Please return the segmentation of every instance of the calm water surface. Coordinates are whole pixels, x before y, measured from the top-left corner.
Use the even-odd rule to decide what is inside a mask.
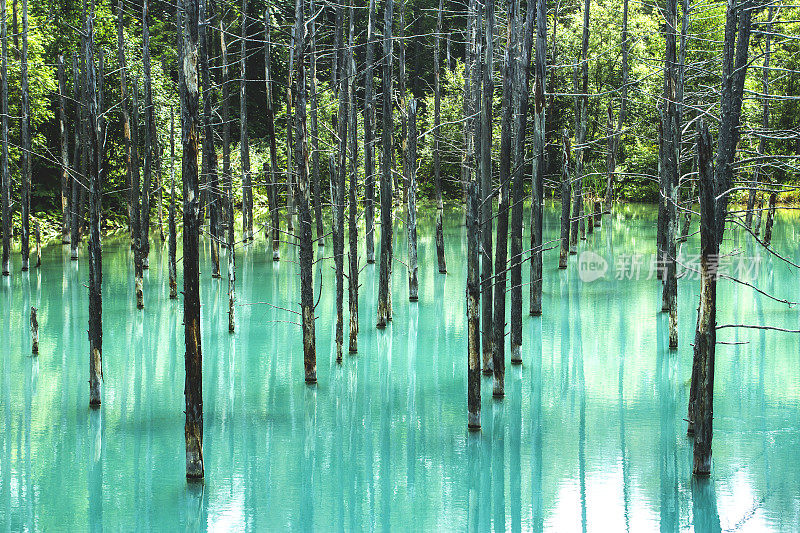
[[[367,265],[362,272],[359,353],[337,365],[333,343],[335,310],[332,260],[317,262],[315,282],[323,291],[317,311],[318,386],[304,385],[300,328],[286,308],[299,309],[299,278],[294,247],[283,246],[281,263],[273,263],[263,238],[237,252],[237,332],[227,332],[227,280],[212,280],[208,249],[204,250],[202,277],[206,476],[204,485],[187,485],[184,475],[182,310],[180,300],[168,300],[166,249],[155,239],[145,282],[145,311],[135,309],[132,256],[124,238],[104,242],[104,384],[102,409],[88,409],[87,262],[70,262],[67,247],[46,247],[41,268],[22,275],[17,254],[12,277],[0,279],[0,428],[0,524],[4,530],[131,529],[361,529],[619,531],[675,530],[724,531],[798,530],[800,522],[800,337],[786,332],[721,329],[718,348],[715,394],[714,472],[710,480],[698,482],[691,477],[691,450],[684,424],[691,367],[691,345],[700,284],[687,278],[679,283],[680,350],[666,351],[667,322],[660,310],[660,283],[647,277],[655,233],[655,209],[628,205],[580,247],[596,252],[609,265],[605,277],[589,283],[580,280],[573,255],[568,271],[557,271],[557,249],[545,253],[543,318],[524,317],[523,366],[507,368],[506,399],[492,400],[490,380],[483,379],[482,432],[470,435],[466,429],[465,231],[459,213],[449,214],[445,233],[449,274],[437,274],[432,212],[420,213],[420,302],[408,304],[405,266],[394,263],[394,320],[384,332],[375,330],[378,265]],[[721,281],[719,323],[767,324],[792,329],[800,327],[798,310],[760,296],[748,287]],[[743,235],[731,235],[724,249],[758,261],[757,285],[788,300],[800,300],[799,273],[757,248]],[[800,262],[797,216],[779,213],[773,244],[780,253]],[[30,357],[29,306],[39,307],[40,356]],[[557,237],[557,213],[547,213],[546,240]],[[405,230],[398,222],[396,255],[405,260]],[[682,250],[689,266],[698,243],[695,235]]]

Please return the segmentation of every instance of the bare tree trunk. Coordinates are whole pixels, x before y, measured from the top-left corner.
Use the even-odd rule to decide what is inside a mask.
[[[590,0],[585,0],[583,8],[583,29],[581,47],[581,83],[579,94],[576,98],[577,107],[576,112],[578,116],[576,120],[576,139],[575,182],[573,190],[572,222],[570,238],[570,254],[577,254],[578,238],[585,239],[585,224],[583,204],[583,180],[585,155],[587,150],[586,139],[588,116],[588,58],[590,7]]]
[[[176,200],[175,189],[175,145],[174,138],[175,134],[174,129],[174,110],[170,106],[170,176],[171,180],[170,201],[168,217],[168,229],[169,233],[168,248],[169,293],[170,299],[177,299],[177,277],[176,258],[177,244],[175,204]]]
[[[416,99],[412,97],[409,102],[407,115],[408,137],[408,166],[407,207],[408,275],[409,301],[417,301],[419,292],[418,271],[417,236],[416,176],[417,164],[417,104]]]
[[[59,54],[58,59],[59,108],[59,131],[61,174],[61,196],[62,218],[62,243],[69,243],[69,238],[69,171],[68,136],[66,122],[66,114],[65,99],[66,87],[64,58],[63,54]]]
[[[494,0],[485,0],[485,16],[486,26],[484,30],[485,45],[482,75],[482,88],[480,110],[481,130],[480,145],[481,206],[482,261],[481,280],[482,296],[483,370],[484,374],[492,374],[494,359],[492,309],[493,282],[492,261],[492,215],[493,211],[492,164],[492,105],[494,89],[493,78],[493,68],[495,17]]]
[[[214,135],[212,109],[213,92],[210,71],[210,55],[212,48],[212,27],[211,16],[205,0],[201,0],[201,19],[199,31],[200,66],[202,85],[203,125],[202,154],[202,169],[207,187],[205,196],[208,208],[212,267],[212,278],[220,278],[219,241],[217,228],[219,204],[217,191],[219,186],[218,181],[216,151],[214,144]]]
[[[381,242],[377,315],[377,328],[384,328],[392,316],[391,301],[391,268],[393,240],[392,215],[392,129],[393,125],[392,102],[392,55],[393,51],[392,36],[393,0],[385,0],[383,54],[384,58],[382,86],[383,100],[383,125],[382,136],[383,154],[380,183],[381,192]]]
[[[306,104],[305,41],[304,0],[296,0],[296,23],[295,27],[297,76],[297,103],[295,117],[295,125],[297,133],[296,148],[298,177],[295,191],[299,206],[300,239],[299,254],[301,282],[301,298],[305,380],[307,384],[317,383],[313,290],[313,256],[312,219],[310,201],[310,186],[308,178],[308,155],[306,131]]]
[[[317,236],[316,237],[318,246],[324,247],[324,234],[321,187],[319,141],[318,124],[317,64],[316,29],[315,4],[314,0],[309,1],[309,10],[312,15],[310,22],[310,70],[309,74],[310,104],[310,122],[309,129],[311,144],[311,167],[312,171],[311,182],[313,190],[314,206],[314,216],[316,223]]]
[[[228,323],[229,333],[233,333],[235,329],[235,227],[233,190],[230,160],[230,143],[231,129],[229,101],[230,95],[229,65],[223,24],[220,16],[220,46],[222,65],[222,107],[223,129],[223,174],[226,216],[227,221],[226,232],[227,257],[228,297]],[[270,128],[272,120],[271,94],[268,90],[267,107],[267,113],[268,135],[270,139],[272,153],[275,142],[274,133],[270,135]],[[274,190],[274,164],[271,168],[271,178],[272,183],[268,190]],[[270,200],[271,207],[274,206],[272,198]],[[269,47],[268,38],[265,46]],[[267,85],[269,90],[271,81]],[[269,81],[269,72],[266,77]],[[277,209],[273,217],[277,215]],[[268,60],[265,65],[269,66]],[[267,21],[269,16],[267,10]]]
[[[441,39],[443,19],[444,0],[439,0],[439,7],[437,17],[434,56],[434,112],[433,147],[434,181],[437,210],[435,237],[437,253],[438,268],[440,273],[447,273],[444,245],[443,224],[443,203],[442,198],[440,148],[441,136],[440,128],[441,120],[441,92],[440,73],[441,69],[440,60]]]
[[[185,358],[185,413],[186,473],[188,479],[200,479],[204,478],[203,439],[202,354],[201,347],[199,277],[199,234],[200,230],[198,173],[197,162],[200,121],[199,114],[198,67],[198,46],[199,0],[183,0],[185,11],[181,56],[181,63],[183,70],[182,81],[184,86],[181,91],[182,101],[181,111],[183,146],[183,167],[182,176],[184,186],[183,237],[184,296]]]
[[[359,329],[358,314],[359,261],[358,256],[358,233],[357,216],[358,212],[357,195],[357,163],[358,155],[357,136],[357,111],[355,103],[355,89],[356,68],[354,54],[355,20],[353,4],[351,0],[349,7],[349,26],[348,49],[346,58],[348,77],[347,89],[348,95],[348,119],[350,123],[348,130],[349,140],[349,182],[348,215],[349,262],[348,277],[349,331],[349,353],[357,353],[358,347],[358,333]]]
[[[544,0],[536,0],[536,51],[534,67],[534,104],[533,137],[532,189],[531,208],[531,239],[530,294],[529,311],[531,316],[540,316],[542,312],[543,228],[543,215],[545,159],[546,109],[545,105],[547,26],[546,6]],[[532,33],[532,29],[528,33]]]
[[[0,166],[0,178],[2,182],[1,198],[2,208],[2,274],[6,276],[10,275],[11,231],[11,219],[10,200],[11,186],[10,181],[8,143],[8,124],[9,108],[8,97],[7,64],[8,48],[6,2],[0,2],[0,40],[2,40],[2,57],[0,65],[0,127],[2,139]]]
[[[711,459],[715,341],[716,281],[719,249],[724,233],[730,191],[732,187],[732,165],[738,142],[744,84],[747,70],[752,11],[748,3],[727,6],[722,65],[721,110],[717,148],[713,169],[711,162],[711,139],[707,129],[702,124],[698,142],[699,160],[701,215],[701,295],[695,339],[694,355],[688,414],[689,432],[694,434],[694,474],[700,476],[710,475]]]
[[[31,181],[31,150],[30,127],[30,102],[28,72],[28,0],[22,0],[22,49],[20,65],[21,91],[21,176],[22,180],[21,197],[21,271],[28,271],[29,267],[30,243],[30,203]]]
[[[119,0],[117,8],[117,57],[120,81],[121,99],[120,105],[122,113],[122,123],[125,159],[125,172],[126,186],[128,190],[126,195],[128,215],[129,230],[131,235],[131,243],[135,242],[134,222],[132,178],[131,132],[130,117],[127,88],[127,69],[126,65],[123,8],[123,1]]]
[[[512,187],[510,268],[511,274],[511,334],[510,343],[512,364],[522,364],[522,262],[523,252],[522,248],[525,154],[525,144],[529,98],[528,83],[530,75],[530,65],[535,23],[536,2],[531,0],[526,9],[524,20],[516,22],[516,39],[520,57],[514,73],[514,100],[519,109],[514,113],[513,166],[513,178]],[[519,13],[519,2],[514,1],[514,10]]]
[[[73,154],[73,177],[71,191],[72,200],[71,203],[72,207],[70,228],[71,232],[70,238],[71,260],[78,260],[78,248],[80,241],[80,229],[81,221],[80,217],[81,205],[80,199],[81,195],[81,181],[83,178],[79,170],[81,157],[80,128],[82,111],[80,106],[81,98],[81,85],[82,85],[77,53],[73,53],[73,104],[75,109],[75,113],[73,127],[74,147]],[[9,202],[10,200],[10,190],[9,192]]]
[[[479,213],[479,190],[476,180],[471,180],[468,186],[467,221],[467,291],[468,359],[468,429],[472,431],[480,430],[481,424],[481,389],[480,332],[480,310],[479,305],[480,289],[478,252],[480,248]]]
[[[406,62],[405,23],[406,0],[398,0],[399,22],[397,35],[398,53],[398,107],[401,125],[401,135],[400,139],[402,182],[402,200],[405,204],[407,200],[409,176],[408,147],[408,123],[406,97],[407,81]]]
[[[348,74],[350,58],[347,53],[340,53],[338,71],[340,75],[338,79],[339,84],[338,93],[339,98],[338,117],[338,146],[335,182],[334,219],[334,253],[336,280],[336,346],[337,362],[341,362],[342,358],[343,334],[344,265],[344,215],[345,193],[345,180],[347,172],[348,127],[349,123]]]
[[[103,380],[102,357],[102,266],[101,243],[102,181],[100,163],[101,159],[98,104],[96,89],[96,75],[94,53],[94,0],[90,0],[84,23],[85,42],[84,46],[86,71],[86,86],[88,90],[86,95],[87,115],[85,134],[87,139],[86,148],[88,155],[88,179],[90,206],[89,273],[89,340],[90,346],[89,371],[90,407],[98,407],[101,402],[101,384]]]
[[[143,254],[143,265],[145,269],[149,268],[149,257],[150,245],[149,241],[150,219],[150,202],[152,179],[154,145],[153,138],[155,130],[155,126],[151,77],[151,67],[149,45],[149,31],[147,11],[148,0],[143,0],[143,66],[145,101],[145,146],[144,179],[142,194],[142,216],[141,223]]]
[[[286,134],[287,138],[286,153],[287,167],[286,184],[287,231],[292,234],[294,227],[294,201],[293,192],[295,188],[293,184],[294,177],[294,164],[295,162],[293,153],[295,140],[292,121],[290,119],[294,103],[293,100],[293,93],[294,67],[296,44],[295,38],[296,26],[292,26],[291,33],[289,55],[289,70],[287,79],[286,96]]]
[[[132,93],[133,104],[132,109],[132,174],[134,222],[134,251],[135,289],[138,310],[144,308],[143,294],[144,242],[144,214],[142,205],[139,166],[138,137],[139,124],[138,83],[134,81]]]
[[[266,95],[266,123],[270,154],[269,181],[268,187],[271,219],[270,227],[271,231],[273,261],[278,261],[280,256],[279,246],[280,240],[280,217],[277,202],[278,196],[277,192],[278,186],[276,180],[277,158],[277,147],[275,135],[273,99],[271,67],[271,38],[270,34],[271,22],[271,9],[268,4],[265,13],[265,73]],[[222,44],[223,52],[223,76],[227,79],[226,55],[223,38]],[[227,110],[227,98],[223,95],[224,110]],[[222,94],[226,94],[226,82],[224,82]],[[223,119],[227,125],[227,119],[225,114]],[[312,127],[313,125],[313,110],[312,112]],[[312,136],[316,135],[312,131]]]
[[[677,0],[667,0],[664,16],[667,22],[665,30],[666,44],[664,78],[664,117],[662,171],[662,178],[665,207],[664,212],[663,242],[665,263],[659,266],[664,268],[665,276],[662,301],[662,311],[669,312],[669,345],[671,349],[677,348],[677,251],[676,240],[679,162],[680,146],[678,142],[679,123],[677,101],[677,87],[678,65],[676,53],[677,15]]]
[[[765,131],[769,129],[770,118],[769,97],[770,99],[769,79],[771,48],[772,18],[773,19],[774,8],[771,4],[768,11],[768,23],[766,29],[764,64],[762,75],[762,91],[763,95],[762,104],[762,127]],[[769,200],[763,241],[765,245],[769,246],[771,242],[776,206],[776,195],[774,186],[770,186],[771,191],[769,195]],[[759,140],[758,151],[758,155],[764,155],[767,150],[765,137],[761,136]],[[761,167],[756,165],[756,174],[760,173]],[[772,185],[772,180],[768,177],[766,181]]]
[[[375,0],[369,0],[368,22],[366,44],[366,56],[364,90],[364,171],[365,189],[364,193],[365,217],[366,259],[367,263],[374,263],[374,234],[375,224],[374,220],[375,164],[374,156],[375,150],[375,102],[373,86],[374,70],[374,63],[375,15]]]
[[[565,129],[562,137],[563,147],[562,153],[563,163],[561,186],[561,229],[560,240],[559,269],[563,269],[567,268],[570,240],[570,230],[571,226],[570,221],[571,179],[571,148],[568,134]]]
[[[252,179],[250,165],[249,139],[247,125],[247,95],[246,91],[247,83],[246,67],[247,51],[247,0],[242,0],[241,36],[240,45],[240,73],[241,77],[240,86],[240,155],[242,172],[243,198],[242,210],[243,214],[243,241],[253,241],[253,212]]]
[[[628,0],[623,0],[623,7],[622,30],[621,42],[622,56],[622,83],[620,101],[620,108],[616,130],[613,138],[609,137],[609,151],[607,173],[607,184],[604,202],[604,211],[610,214],[612,205],[614,188],[614,176],[618,159],[622,132],[626,118],[629,69],[628,60],[629,49],[628,36],[628,10],[629,4]],[[609,106],[609,123],[611,123],[611,109]]]
[[[30,316],[30,321],[32,344],[32,355],[38,355],[39,351],[39,332],[38,327],[37,308],[32,306]]]

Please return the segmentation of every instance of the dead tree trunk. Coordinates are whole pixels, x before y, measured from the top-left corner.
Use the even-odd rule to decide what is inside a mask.
[[[170,106],[170,176],[171,180],[170,201],[168,219],[168,228],[169,232],[168,251],[169,291],[169,296],[172,300],[177,298],[177,281],[176,254],[177,244],[175,204],[176,200],[175,187],[175,145],[174,138],[175,134],[174,129],[174,110]]]
[[[570,241],[570,211],[571,189],[571,149],[569,137],[565,129],[562,138],[563,147],[562,151],[563,165],[561,185],[561,227],[560,240],[559,269],[565,269],[567,265]]]
[[[32,306],[30,316],[31,339],[32,341],[31,346],[33,355],[38,355],[39,351],[39,330],[37,314],[37,308]]]
[[[628,8],[629,4],[628,0],[623,0],[623,7],[622,30],[621,42],[622,56],[622,84],[620,92],[620,108],[616,130],[613,137],[609,137],[609,149],[607,175],[607,183],[604,202],[604,211],[610,214],[613,199],[614,183],[614,176],[619,155],[619,150],[623,126],[626,119],[629,70],[628,61],[629,46],[628,39]]]
[[[393,124],[392,103],[392,55],[393,51],[392,36],[393,0],[387,0],[385,3],[384,20],[383,53],[384,58],[382,86],[383,121],[382,138],[383,156],[381,164],[380,190],[381,214],[381,240],[377,318],[377,328],[384,328],[392,316],[391,301],[391,268],[393,240],[392,213],[392,133]]]
[[[770,121],[770,115],[769,100],[770,98],[769,79],[771,48],[772,23],[774,8],[771,4],[768,11],[768,23],[766,28],[764,66],[762,73],[762,90],[763,94],[762,103],[762,127],[764,131],[768,130]],[[763,240],[764,244],[769,246],[771,242],[776,206],[776,199],[775,186],[771,184],[770,189],[769,200]],[[766,152],[766,138],[762,135],[759,140],[758,149],[758,154],[763,156]],[[761,166],[757,164],[755,173],[759,175],[761,171]],[[772,180],[767,177],[766,182],[772,184]]]
[[[445,256],[443,227],[443,203],[442,199],[440,150],[441,136],[440,128],[441,120],[441,92],[440,73],[441,69],[440,60],[441,39],[443,20],[444,0],[439,0],[439,6],[437,17],[434,56],[434,113],[433,148],[434,180],[437,210],[435,238],[439,273],[447,273]]]
[[[339,61],[338,94],[339,98],[338,117],[338,146],[335,182],[334,219],[334,252],[336,283],[336,346],[337,362],[341,362],[342,358],[343,334],[344,265],[344,215],[345,193],[345,180],[347,171],[348,127],[349,123],[348,74],[346,69],[349,62],[348,53],[339,53]]]
[[[59,54],[58,59],[59,112],[59,130],[61,173],[61,197],[62,219],[62,243],[69,243],[69,194],[68,190],[69,182],[68,136],[66,122],[66,114],[65,99],[66,87],[64,58],[63,54]]]
[[[30,243],[30,203],[31,181],[31,150],[30,127],[30,102],[28,72],[28,0],[22,0],[22,49],[20,65],[21,123],[21,219],[21,271],[28,271],[29,267]]]
[[[529,98],[528,84],[530,75],[530,64],[535,24],[536,2],[530,0],[526,10],[524,21],[517,21],[516,35],[520,58],[515,70],[514,93],[514,101],[518,103],[518,111],[514,113],[513,165],[512,169],[513,175],[512,187],[510,268],[511,274],[511,334],[510,343],[512,364],[522,364],[522,264],[523,252],[522,248],[525,154],[525,144]],[[519,3],[515,2],[514,10],[519,12]]]
[[[479,302],[480,294],[479,263],[478,259],[480,246],[479,211],[479,190],[476,180],[471,180],[468,186],[467,221],[467,295],[468,355],[468,430],[477,431],[481,426],[481,383],[480,336],[480,309]]]
[[[250,168],[250,160],[249,141],[247,125],[247,95],[246,91],[247,83],[246,67],[247,51],[247,0],[242,0],[241,38],[240,43],[240,73],[241,77],[240,86],[240,154],[242,174],[243,194],[242,210],[243,214],[243,242],[253,241],[253,219],[252,178]]]
[[[373,86],[374,70],[374,63],[375,15],[375,0],[369,0],[369,5],[366,44],[366,56],[364,90],[364,173],[365,187],[364,191],[365,217],[366,263],[374,263],[374,233],[375,225],[374,219],[375,165],[374,155],[375,151],[375,103]]]
[[[125,159],[125,168],[126,186],[129,192],[126,196],[127,204],[129,229],[131,236],[131,243],[135,242],[136,237],[134,231],[134,212],[132,178],[131,132],[130,117],[127,89],[127,68],[126,64],[123,9],[123,2],[120,0],[117,7],[117,56],[120,80],[122,123]]]
[[[264,46],[265,62],[266,108],[266,123],[270,154],[269,181],[268,185],[271,221],[269,225],[272,242],[272,251],[273,261],[278,261],[280,257],[280,217],[277,202],[278,198],[276,178],[277,160],[277,145],[275,136],[274,115],[271,67],[271,37],[270,33],[271,23],[271,9],[268,5],[265,12],[265,42]],[[224,112],[223,119],[227,125],[227,82],[223,81],[223,108]],[[227,80],[227,67],[226,52],[223,35],[222,39],[223,63],[223,79]]]
[[[134,81],[132,93],[133,100],[132,113],[132,175],[134,222],[134,251],[135,291],[138,309],[144,309],[143,294],[144,245],[143,216],[140,182],[138,145],[139,106],[138,101],[138,84]]]
[[[184,191],[183,232],[184,299],[185,355],[185,415],[186,473],[188,479],[200,479],[204,478],[203,442],[202,352],[201,347],[199,275],[199,237],[200,229],[198,173],[197,163],[200,122],[199,111],[198,64],[199,0],[183,0],[185,12],[181,56],[182,73],[181,108],[183,152],[182,174]]]
[[[101,402],[101,384],[103,380],[102,357],[102,266],[101,243],[102,181],[100,168],[99,117],[97,101],[94,50],[94,0],[89,1],[89,11],[85,17],[84,30],[86,42],[84,46],[86,73],[86,95],[87,117],[85,133],[87,141],[85,146],[88,153],[88,178],[90,209],[89,270],[89,332],[90,354],[89,371],[90,407],[98,407]]]
[[[709,476],[711,463],[715,342],[716,282],[719,249],[724,233],[729,196],[733,181],[732,165],[738,142],[744,84],[747,69],[752,13],[752,6],[747,2],[739,5],[727,4],[723,52],[721,94],[721,116],[716,154],[713,169],[711,163],[711,139],[707,129],[703,127],[700,132],[698,145],[699,161],[701,217],[701,297],[695,339],[694,355],[688,414],[689,432],[694,434],[694,475]]]
[[[356,70],[354,54],[355,22],[353,3],[351,0],[349,7],[349,27],[348,52],[346,57],[348,78],[347,88],[348,96],[348,119],[350,123],[348,130],[349,140],[349,182],[348,215],[349,264],[348,275],[349,333],[349,353],[357,353],[359,327],[358,320],[358,297],[359,275],[358,242],[358,233],[357,216],[358,212],[357,195],[357,161],[358,155],[357,136],[357,111],[355,103],[355,86]]]
[[[9,166],[8,139],[8,125],[9,107],[8,98],[7,63],[8,49],[6,3],[0,1],[0,40],[2,40],[2,56],[0,66],[0,127],[2,139],[0,166],[0,176],[2,188],[0,192],[2,205],[2,274],[6,276],[10,275],[11,231],[11,223],[10,196],[11,190]]]
[[[309,40],[310,44],[309,71],[309,98],[310,118],[309,131],[311,143],[311,185],[313,189],[314,215],[316,224],[317,242],[318,246],[324,246],[324,225],[322,206],[318,123],[317,65],[316,31],[315,0],[309,0],[309,11],[312,15],[309,26],[310,33]]]
[[[82,101],[81,96],[81,86],[82,84],[77,53],[73,53],[73,103],[75,111],[73,126],[74,147],[73,154],[73,177],[71,191],[72,200],[71,203],[72,207],[70,228],[71,232],[70,238],[71,260],[78,260],[78,249],[80,241],[81,209],[81,181],[83,178],[80,171],[81,150],[80,135],[80,128],[82,114],[80,102]]]
[[[407,196],[407,230],[408,252],[408,277],[409,301],[417,301],[419,290],[418,283],[417,230],[417,217],[416,194],[417,185],[416,180],[417,154],[417,103],[413,97],[409,100],[407,117],[408,135],[408,173]]]
[[[141,225],[143,253],[143,265],[145,269],[149,268],[149,256],[150,246],[149,241],[150,219],[150,202],[152,179],[154,145],[153,140],[155,129],[151,76],[151,67],[149,45],[149,32],[147,10],[148,0],[143,0],[143,67],[145,102],[145,143],[144,182],[142,192],[142,206]]]
[[[547,27],[546,6],[544,0],[536,0],[536,51],[534,67],[534,104],[533,137],[532,189],[531,208],[531,236],[530,297],[529,311],[531,316],[540,316],[542,312],[543,232],[543,217],[545,158],[546,110],[545,104]]]
[[[289,117],[292,117],[292,109],[294,105],[293,89],[294,71],[295,51],[296,47],[295,40],[295,33],[296,29],[293,25],[291,32],[289,54],[289,67],[287,80],[286,93],[286,150],[287,169],[286,174],[286,205],[287,229],[290,234],[294,229],[294,206],[293,193],[294,189],[293,180],[295,179],[294,172],[294,164],[295,162],[293,153],[295,140],[294,135],[293,124]]]
[[[229,67],[225,34],[221,16],[220,21],[220,46],[222,65],[222,107],[223,129],[223,173],[226,216],[227,221],[226,232],[227,254],[228,302],[228,323],[229,333],[233,333],[235,329],[235,234],[234,203],[230,157],[230,139],[231,133],[230,110],[230,90]],[[268,107],[267,116],[268,128],[272,125],[271,100],[268,92]],[[271,138],[271,150],[275,142],[274,129]],[[274,191],[274,180],[270,189]]]
[[[200,66],[202,84],[203,120],[202,163],[202,171],[207,187],[205,196],[208,208],[212,267],[212,278],[220,278],[219,241],[217,229],[218,217],[218,187],[216,151],[214,144],[214,135],[212,110],[213,102],[213,93],[210,72],[210,54],[212,46],[210,15],[205,0],[203,0],[200,7],[201,11],[201,21],[199,30]]]
[[[400,147],[401,157],[402,201],[406,202],[407,198],[409,177],[408,146],[408,134],[406,94],[407,82],[406,62],[405,21],[406,0],[398,0],[399,22],[397,36],[398,52],[398,108],[400,117],[401,127]]]
[[[662,311],[669,312],[669,345],[671,349],[677,348],[677,252],[676,239],[679,161],[678,129],[677,82],[678,68],[676,50],[677,16],[677,0],[668,0],[664,13],[666,21],[666,42],[664,80],[664,103],[662,175],[664,208],[663,241],[665,263],[658,266],[663,268],[665,276],[662,301]]]
[[[492,114],[494,88],[493,79],[493,41],[495,25],[494,0],[486,0],[485,9],[486,26],[484,32],[485,43],[482,70],[482,88],[480,106],[481,133],[480,138],[481,213],[482,256],[481,283],[482,300],[483,360],[484,364],[483,371],[487,375],[493,373],[493,348],[492,305],[493,301],[492,234],[493,195],[492,180],[492,143],[493,139]]]
[[[305,382],[309,384],[317,383],[313,289],[313,255],[312,221],[310,199],[310,186],[308,176],[308,155],[306,131],[306,105],[305,40],[304,0],[297,0],[296,4],[295,47],[297,70],[297,103],[295,117],[295,125],[297,133],[296,147],[298,178],[296,182],[296,195],[299,206],[300,239],[299,252],[301,283],[301,297]]]

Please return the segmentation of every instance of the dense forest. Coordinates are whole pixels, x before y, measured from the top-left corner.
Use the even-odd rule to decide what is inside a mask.
[[[436,212],[437,271],[465,270],[468,428],[481,429],[481,373],[492,377],[492,396],[505,398],[506,336],[512,364],[523,363],[523,314],[547,317],[542,304],[544,251],[559,248],[559,269],[626,199],[658,204],[657,239],[661,308],[668,315],[668,348],[678,349],[679,245],[690,237],[693,217],[699,220],[700,289],[687,420],[694,442],[694,474],[710,474],[715,358],[718,267],[726,229],[742,228],[778,259],[797,266],[770,248],[777,204],[793,202],[800,149],[800,15],[800,7],[749,0],[725,3],[564,1],[393,0],[338,4],[312,0],[278,3],[215,0],[62,2],[13,0],[2,5],[2,178],[3,274],[11,276],[10,255],[18,242],[24,272],[44,239],[57,235],[76,259],[89,256],[90,406],[102,402],[102,235],[110,229],[130,232],[137,308],[145,309],[151,242],[167,243],[170,299],[178,298],[178,263],[182,266],[185,355],[186,475],[191,479],[204,478],[201,316],[201,247],[209,242],[213,278],[227,277],[228,330],[237,329],[235,250],[265,235],[276,263],[288,246],[297,246],[300,309],[290,309],[301,328],[305,383],[317,384],[316,307],[322,291],[335,290],[335,355],[341,363],[344,351],[359,352],[360,245],[379,272],[374,328],[385,329],[393,316],[392,285],[403,265],[411,304],[421,297],[417,214],[427,201]],[[445,257],[444,205],[464,212],[466,250],[461,256]],[[313,279],[327,239],[332,240],[335,288],[317,288]],[[546,242],[543,217],[547,197],[560,201],[560,237]],[[394,232],[403,230],[406,250],[394,250]],[[523,293],[529,293],[527,313],[523,313]],[[35,307],[30,322],[39,335]]]

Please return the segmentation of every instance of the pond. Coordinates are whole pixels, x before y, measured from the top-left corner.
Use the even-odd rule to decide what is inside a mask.
[[[79,262],[70,261],[68,246],[45,247],[41,267],[23,275],[15,254],[12,275],[0,280],[2,364],[0,390],[0,522],[6,530],[124,529],[511,530],[599,531],[688,530],[797,530],[800,518],[800,335],[738,327],[719,331],[717,355],[712,478],[703,481],[691,478],[692,452],[685,421],[699,285],[691,269],[699,242],[694,234],[681,251],[688,275],[679,281],[679,350],[667,351],[667,318],[661,311],[660,283],[649,275],[655,239],[655,208],[621,205],[579,248],[598,254],[571,257],[568,271],[557,270],[557,248],[545,252],[543,317],[527,317],[528,267],[524,267],[523,365],[507,367],[505,400],[492,399],[490,378],[483,378],[481,432],[468,433],[466,408],[465,231],[460,210],[447,212],[445,232],[448,275],[437,273],[433,211],[420,212],[420,301],[408,302],[405,266],[396,260],[393,275],[394,321],[383,331],[375,329],[378,265],[366,265],[361,272],[359,352],[336,364],[334,342],[335,302],[330,240],[315,268],[316,293],[322,288],[317,313],[317,386],[304,384],[301,335],[296,316],[283,308],[299,310],[299,279],[295,247],[283,244],[281,261],[275,264],[262,234],[252,245],[237,248],[236,333],[227,333],[227,279],[212,279],[208,242],[201,254],[205,483],[187,485],[184,467],[183,329],[181,301],[168,299],[166,248],[154,233],[149,269],[145,274],[145,310],[136,310],[131,250],[123,237],[104,241],[103,325],[104,369],[103,404],[97,411],[88,408],[88,266],[84,249]],[[799,272],[734,231],[724,245],[733,269],[744,265],[757,287],[781,298],[800,301]],[[799,329],[799,310],[759,295],[747,286],[721,281],[717,322]],[[776,252],[800,262],[799,220],[792,211],[779,211],[773,241]],[[39,307],[40,355],[30,357],[29,306]],[[407,254],[402,212],[397,213],[395,252],[400,261]],[[557,238],[557,208],[547,208],[545,241]]]

